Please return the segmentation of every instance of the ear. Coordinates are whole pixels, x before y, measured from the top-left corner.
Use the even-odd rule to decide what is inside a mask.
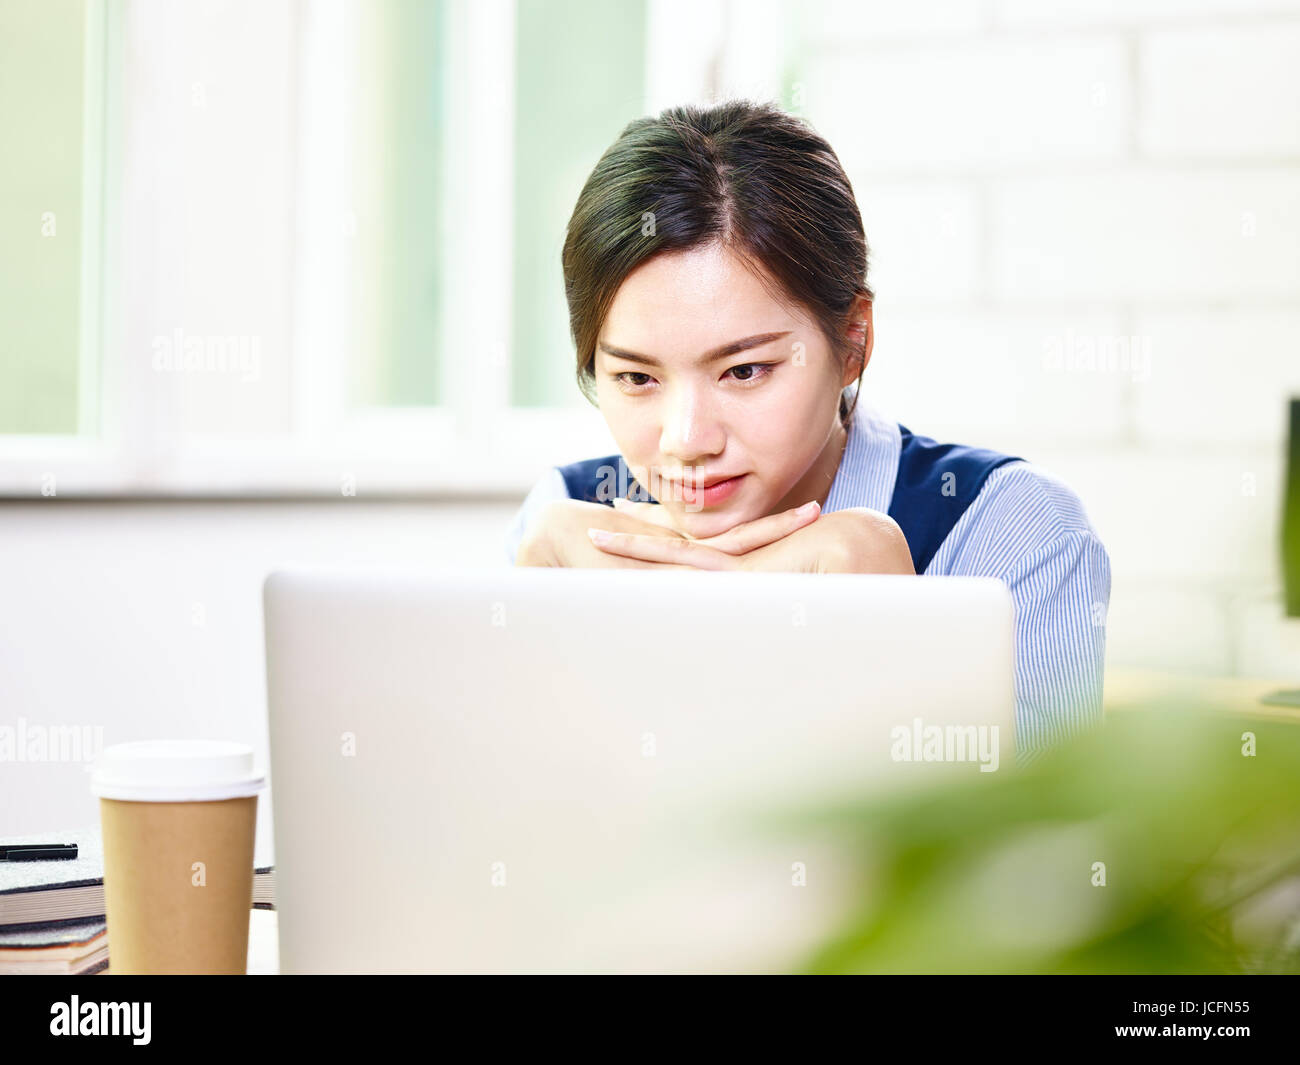
[[[861,358],[851,358],[846,362],[842,387],[846,387],[856,381],[869,362],[874,344],[874,329],[872,313],[872,300],[860,296],[851,309],[846,333],[853,351],[861,353]]]

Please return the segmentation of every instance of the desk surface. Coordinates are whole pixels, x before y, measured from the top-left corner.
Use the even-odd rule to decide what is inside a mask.
[[[250,916],[248,964],[246,972],[250,975],[270,975],[279,973],[278,937],[277,915],[275,911],[253,909]]]
[[[1208,709],[1288,719],[1300,723],[1300,708],[1271,705],[1260,702],[1262,696],[1283,689],[1300,689],[1300,663],[1295,677],[1287,678],[1260,679],[1238,677],[1206,676],[1135,670],[1108,670],[1105,676],[1104,707],[1106,713],[1153,705],[1171,700]]]

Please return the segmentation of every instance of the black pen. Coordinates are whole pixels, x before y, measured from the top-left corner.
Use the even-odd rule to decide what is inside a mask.
[[[78,856],[78,844],[28,844],[26,845],[0,845],[0,861],[24,861],[54,859],[72,859]]]

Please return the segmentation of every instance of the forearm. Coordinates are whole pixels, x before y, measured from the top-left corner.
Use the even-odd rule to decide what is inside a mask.
[[[824,515],[815,523],[801,531],[819,537],[823,546],[819,554],[819,572],[915,575],[910,551],[900,526],[885,514],[866,508],[852,508]]]

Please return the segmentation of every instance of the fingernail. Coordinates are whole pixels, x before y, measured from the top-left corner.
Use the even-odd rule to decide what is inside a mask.
[[[798,508],[795,512],[796,516],[803,517],[816,513],[820,509],[820,505],[818,501],[814,500],[809,502]]]
[[[629,501],[621,497],[617,497],[612,500],[612,505],[616,508],[628,505]]]
[[[607,531],[594,528],[588,528],[587,532],[591,540],[598,545],[606,545],[609,541],[612,535]]]

